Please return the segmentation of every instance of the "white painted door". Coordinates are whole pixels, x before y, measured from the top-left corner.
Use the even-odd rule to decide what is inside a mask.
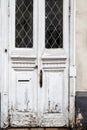
[[[39,0],[39,29],[38,34],[39,32],[38,51],[38,67],[39,65],[38,72],[38,76],[41,71],[42,78],[41,86],[39,83],[38,88],[38,114],[39,118],[40,126],[45,127],[43,126],[50,127],[56,127],[67,126],[68,124],[68,83],[69,57],[69,52],[68,25],[68,0],[43,0]]]
[[[38,95],[38,87],[37,83],[38,83],[37,77],[38,79],[37,72],[37,57],[38,53],[37,48],[37,0],[10,0],[10,7],[9,26],[9,71],[9,118],[11,126],[15,126],[13,127],[19,126],[23,127],[28,126],[33,126],[33,127],[38,125],[38,109],[37,105],[38,101],[37,93]]]
[[[68,23],[68,0],[29,0],[10,0],[9,28],[9,117],[10,125],[15,127],[19,126],[19,127],[23,126],[23,127],[27,126],[32,127],[38,126],[45,127],[55,127],[68,126],[68,83],[69,75],[68,77],[69,69],[69,52]]]

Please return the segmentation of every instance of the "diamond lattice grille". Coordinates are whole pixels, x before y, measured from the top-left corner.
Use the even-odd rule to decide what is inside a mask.
[[[33,46],[33,0],[16,0],[16,42],[15,46],[18,48],[32,48]]]
[[[63,48],[63,0],[46,0],[45,3],[46,8],[45,15],[46,19],[45,17],[46,22],[45,29],[46,33],[44,34],[46,35],[45,38],[46,39],[45,42],[45,47],[49,49],[52,48]]]

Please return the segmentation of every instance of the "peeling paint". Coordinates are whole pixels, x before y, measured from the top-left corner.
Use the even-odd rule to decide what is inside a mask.
[[[48,113],[58,113],[62,112],[61,107],[58,103],[53,102],[53,103],[50,101],[48,101]]]
[[[19,111],[19,113],[17,112],[18,113],[13,113],[13,115],[12,115],[10,120],[11,126],[16,127],[25,127],[23,126],[29,127],[33,127],[37,126],[37,115],[36,115],[33,113],[28,113],[24,112],[24,114],[22,111],[21,115]]]

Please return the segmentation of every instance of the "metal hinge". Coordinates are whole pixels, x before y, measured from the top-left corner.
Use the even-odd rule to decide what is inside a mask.
[[[68,105],[68,112],[70,112],[70,105]]]
[[[70,79],[72,77],[76,77],[76,66],[72,65],[74,66],[70,66]]]
[[[71,15],[71,6],[69,4],[69,18]]]
[[[8,18],[10,15],[10,0],[8,0]]]

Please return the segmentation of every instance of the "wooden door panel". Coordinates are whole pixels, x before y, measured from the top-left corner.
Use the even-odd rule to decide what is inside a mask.
[[[34,98],[34,92],[35,84],[36,80],[35,82],[35,76],[33,71],[31,69],[30,71],[28,70],[26,71],[16,72],[17,77],[16,78],[16,109],[19,111],[35,111],[33,110],[34,108],[34,101],[35,103]]]
[[[38,103],[37,96],[38,87],[37,84],[38,81],[37,76],[37,66],[36,68],[37,62],[37,0],[13,0],[8,2],[10,7],[9,10],[10,11],[9,24],[10,25],[9,28],[9,61],[9,122],[11,126],[16,127],[24,127],[28,126],[28,127],[32,126],[33,127],[38,125],[37,114],[38,113],[37,106],[37,101]]]
[[[9,104],[10,120],[11,126],[36,126],[38,125],[37,120],[37,84],[36,86],[37,82],[37,71],[35,67],[35,63],[31,64],[29,62],[27,63],[23,63],[23,60],[21,64],[20,65],[20,60],[18,61],[13,64],[11,64],[11,68],[9,68],[10,70],[9,90],[10,90],[9,93]]]
[[[45,127],[51,127],[55,126],[56,127],[68,125],[68,94],[68,69],[67,60],[66,58],[64,59],[57,59],[52,61],[52,59],[44,59],[43,62],[43,80],[43,84],[41,89],[40,87],[40,92],[41,94],[42,91],[42,95],[40,94],[39,94],[40,105],[39,108],[40,111],[37,112],[41,112],[39,114],[40,122],[40,126]],[[41,99],[40,97],[41,95]]]
[[[63,96],[61,93],[62,91],[63,93],[63,85],[64,81],[63,77],[64,75],[62,70],[45,70],[44,75],[44,82],[45,82],[43,86],[43,88],[44,86],[46,90],[44,91],[46,91],[45,94],[46,95],[45,100],[46,101],[45,110],[49,113],[61,113],[62,111]]]

